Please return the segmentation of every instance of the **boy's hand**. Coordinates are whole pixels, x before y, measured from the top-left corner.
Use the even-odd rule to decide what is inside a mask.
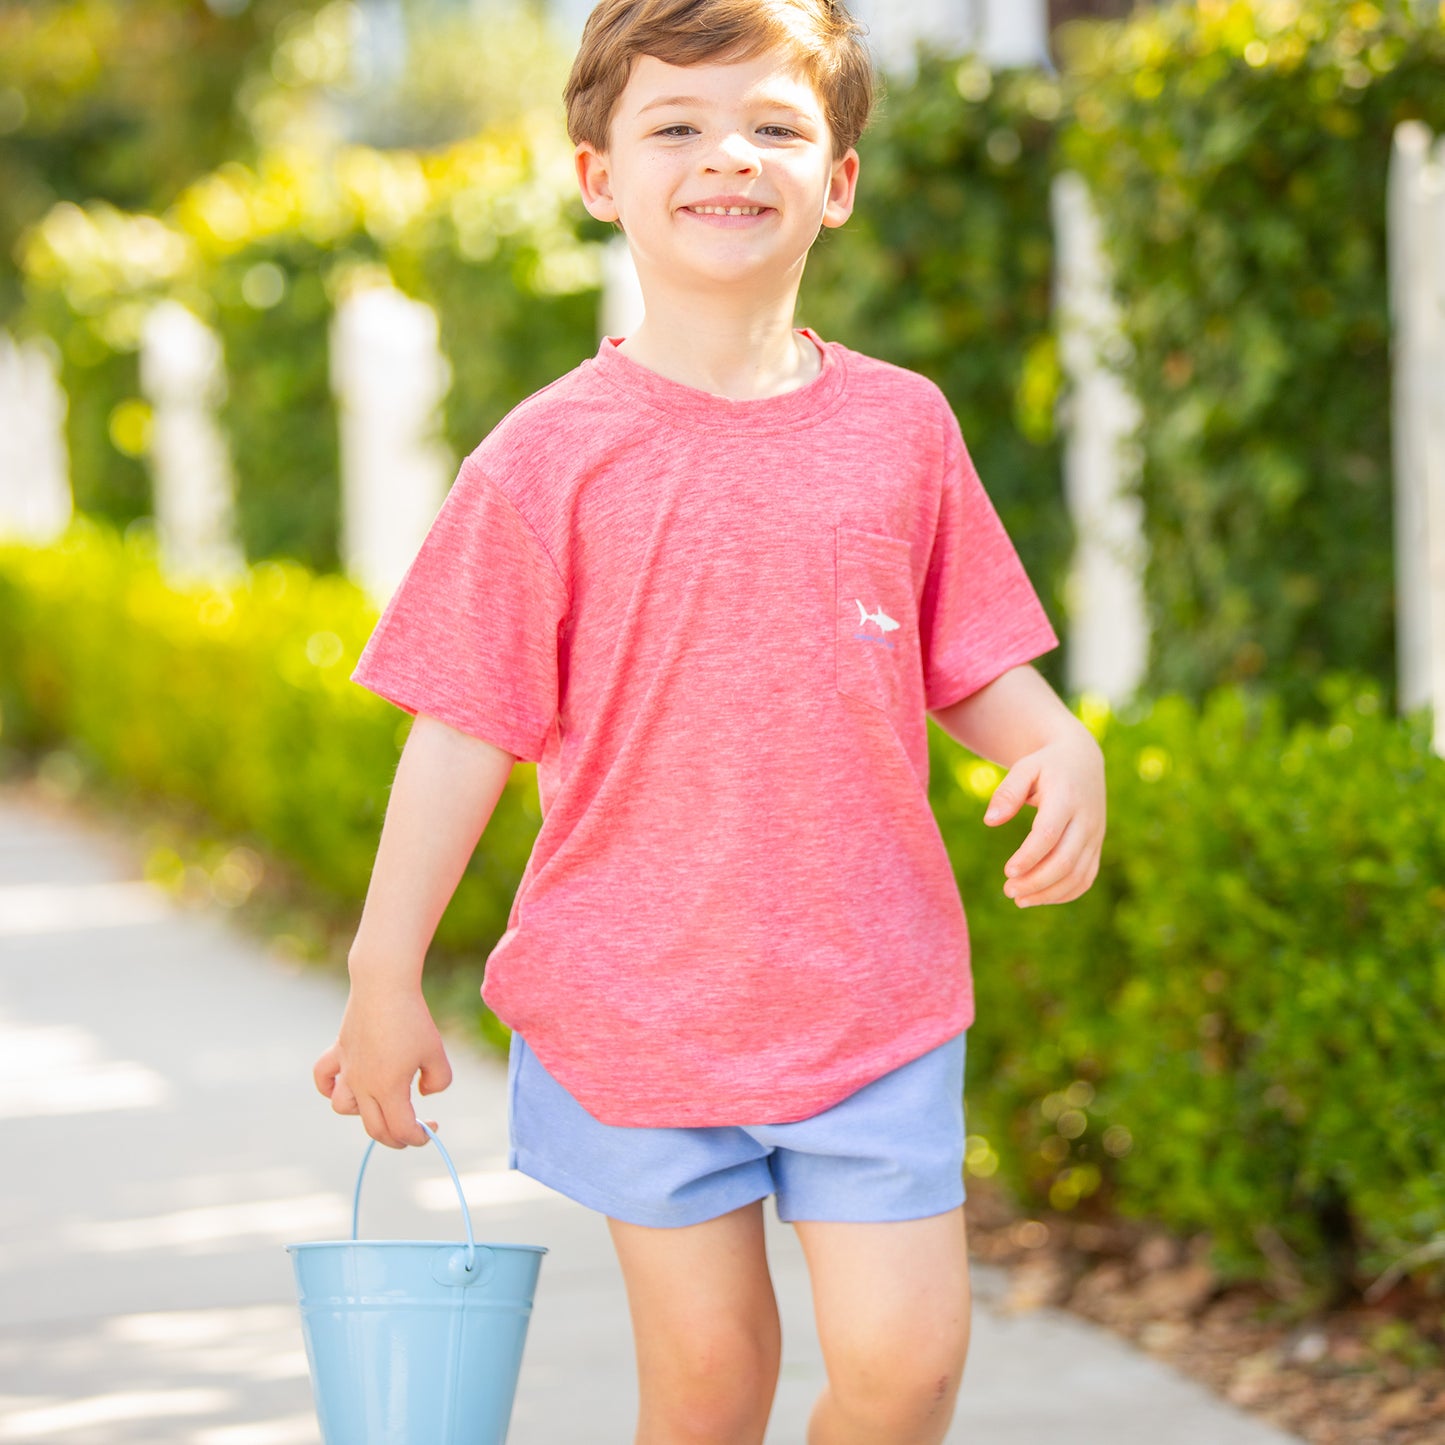
[[[1021,907],[1072,900],[1088,890],[1097,875],[1106,823],[1105,771],[1102,751],[1091,734],[1081,727],[1018,759],[995,790],[985,815],[985,822],[993,827],[1014,816],[1025,803],[1038,807],[1034,822],[1023,844],[1006,864],[1004,892]]]
[[[419,990],[375,987],[358,989],[354,982],[337,1040],[316,1062],[312,1073],[319,1092],[331,1099],[335,1113],[360,1114],[369,1137],[392,1148],[426,1144],[429,1139],[418,1123],[411,1097],[411,1080],[420,1068],[419,1092],[427,1095],[447,1088],[453,1077],[439,1032]],[[435,1130],[436,1121],[425,1121]]]

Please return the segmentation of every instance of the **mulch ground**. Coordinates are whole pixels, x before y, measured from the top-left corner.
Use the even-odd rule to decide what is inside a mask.
[[[1445,1287],[1432,1291],[1404,1279],[1372,1303],[1360,1298],[1303,1319],[1289,1299],[1258,1285],[1221,1284],[1207,1262],[1207,1238],[1183,1241],[1141,1223],[1087,1222],[1063,1215],[1022,1215],[992,1181],[969,1178],[966,1209],[972,1257],[1009,1270],[1009,1288],[1000,1308],[1014,1313],[1046,1306],[1063,1309],[1107,1327],[1235,1404],[1314,1445],[1445,1445]]]

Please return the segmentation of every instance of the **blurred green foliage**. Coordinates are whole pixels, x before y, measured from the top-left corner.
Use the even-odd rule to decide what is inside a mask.
[[[350,139],[375,147],[435,150],[497,127],[506,128],[532,110],[560,111],[560,100],[572,62],[570,26],[546,0],[491,0],[480,6],[473,0],[403,0],[408,38],[404,67],[391,85],[361,87],[358,74],[331,88],[350,89],[355,104],[347,106]],[[322,8],[311,27],[298,27],[285,52],[300,59],[314,50],[313,34],[331,35],[342,17],[364,24],[365,12],[352,18],[357,7],[346,0],[334,0]]]
[[[335,286],[354,260],[376,255],[363,233],[340,245],[319,244],[303,232],[288,230],[278,235],[256,235],[236,251],[216,257],[205,285],[213,323],[224,344],[228,390],[217,411],[238,481],[235,492],[235,524],[244,555],[251,560],[290,558],[318,571],[339,568],[341,517],[340,439],[331,388],[329,330],[333,319]]]
[[[21,300],[13,255],[21,233],[58,203],[102,200],[126,211],[163,211],[194,178],[230,159],[252,155],[255,134],[236,104],[238,93],[267,72],[270,47],[278,26],[313,9],[317,0],[250,0],[243,6],[208,5],[202,0],[30,0],[0,4],[0,325],[8,324]]]
[[[317,574],[289,561],[263,561],[230,587],[177,587],[157,569],[155,534],[144,522],[121,531],[79,515],[59,542],[44,548],[0,543],[0,713],[5,751],[33,750],[65,740],[92,768],[142,793],[192,803],[239,840],[292,863],[321,896],[353,910],[364,898],[395,764],[411,722],[406,715],[352,683],[349,676],[377,614],[354,584],[337,574]],[[474,856],[436,934],[436,950],[461,955],[500,937],[540,819],[533,766],[517,764],[482,850]]]
[[[1355,669],[1376,678],[1391,706],[1395,684],[1386,182],[1393,129],[1408,117],[1445,131],[1445,7],[1332,0],[1205,0],[1138,12],[1127,24],[1070,28],[1065,58],[1070,122],[1061,137],[1062,161],[1084,174],[1098,205],[1132,354],[1123,371],[1142,408],[1143,496],[1149,557],[1145,585],[1152,637],[1146,687],[1196,697],[1225,681],[1279,692],[1290,715],[1319,715],[1315,683],[1328,669]]]
[[[1393,125],[1412,115],[1445,130],[1445,13],[1333,0],[1204,0],[1136,13],[1126,25],[1069,27],[1064,77],[990,71],[975,58],[920,51],[917,83],[892,85],[859,148],[864,161],[855,216],[815,245],[799,301],[800,323],[935,378],[956,408],[973,457],[1054,617],[1067,616],[1063,577],[1072,538],[1059,499],[1061,378],[1050,314],[1049,182],[1065,164],[1084,172],[1101,212],[1130,344],[1124,377],[1141,403],[1153,701],[1122,717],[1085,708],[1109,761],[1110,829],[1099,880],[1068,907],[1018,911],[999,891],[1027,819],[990,831],[980,817],[999,772],[934,731],[934,803],[968,907],[981,1021],[970,1052],[970,1169],[1002,1172],[1026,1203],[1147,1215],[1181,1230],[1209,1229],[1228,1272],[1263,1275],[1287,1251],[1321,1290],[1369,1275],[1445,1229],[1445,1170],[1432,1110],[1445,1085],[1445,782],[1422,716],[1395,718],[1384,180]],[[347,679],[375,617],[336,566],[337,440],[326,363],[330,317],[347,290],[383,274],[436,308],[453,377],[442,430],[455,455],[466,454],[512,405],[594,352],[601,228],[580,207],[557,101],[448,143],[452,110],[399,100],[372,120],[419,150],[298,144],[308,87],[345,86],[344,4],[274,22],[273,85],[240,95],[265,143],[251,155],[205,151],[187,185],[175,147],[220,145],[204,125],[159,151],[150,177],[94,156],[96,67],[65,60],[62,11],[113,29],[111,5],[74,3],[0,15],[0,184],[0,228],[28,216],[22,325],[60,353],[79,522],[54,549],[0,548],[0,702],[6,748],[67,740],[107,774],[192,802],[297,866],[342,906],[362,899],[405,719]],[[222,336],[229,384],[221,415],[236,466],[249,579],[232,593],[170,591],[153,572],[145,460],[151,428],[134,361],[146,307],[167,296],[185,303]],[[499,937],[537,825],[535,783],[522,766],[441,924],[436,951],[478,954]],[[204,8],[151,3],[142,17]],[[74,155],[53,171],[46,146]],[[541,42],[522,25],[517,53]]]
[[[354,43],[363,12],[346,0],[315,7],[270,1],[241,30],[205,32],[244,51],[204,98],[245,113],[248,129],[219,150],[195,151],[185,181],[125,192],[84,171],[47,212],[15,211],[30,226],[15,249],[25,306],[9,320],[18,336],[45,338],[57,356],[60,382],[70,400],[66,437],[76,509],[123,526],[154,511],[147,462],[151,421],[136,362],[145,312],[158,300],[173,297],[218,331],[225,355],[226,390],[218,412],[236,475],[238,537],[247,559],[289,558],[319,570],[337,566],[340,526],[339,436],[329,377],[329,328],[346,289],[390,268],[399,284],[438,309],[455,382],[446,403],[444,437],[459,459],[512,405],[595,351],[596,241],[606,234],[580,206],[557,104],[533,113],[539,86],[561,90],[569,60],[548,20],[533,7],[497,5],[482,20],[436,4],[412,4],[415,38],[408,70],[380,99],[363,89]],[[0,13],[0,34],[17,42],[0,64],[0,126],[5,126],[6,77],[14,94],[11,163],[46,167],[43,96],[59,57],[76,53],[103,62],[119,47],[118,75],[132,63],[119,8],[91,0],[86,4],[41,6],[30,19]],[[188,70],[172,59],[203,1],[138,6],[132,21],[157,33],[138,50],[164,75]],[[183,97],[158,86],[152,100],[175,132],[205,134],[202,117],[183,118]],[[342,143],[346,124],[386,142],[456,140],[438,151],[382,150]],[[76,106],[95,104],[96,75],[78,78]],[[140,105],[146,91],[134,77],[125,93]]]
[[[1307,1285],[1324,1294],[1367,1279],[1445,1228],[1445,1141],[1435,1123],[1445,1072],[1445,761],[1429,751],[1429,709],[1393,718],[1373,678],[1334,671],[1318,680],[1321,720],[1288,722],[1280,699],[1227,683],[1196,703],[1168,693],[1118,715],[1087,699],[1080,711],[1105,750],[1109,822],[1099,874],[1090,891],[1066,906],[1020,910],[1002,895],[1003,865],[1024,839],[1032,814],[990,830],[981,815],[1003,772],[933,731],[933,802],[970,918],[980,1027],[970,1047],[970,1132],[985,1173],[997,1168],[1022,1197],[1057,1207],[1154,1218],[1179,1232],[1210,1231],[1221,1271],[1241,1278],[1267,1274],[1281,1240]]]
[[[77,508],[122,525],[152,512],[148,490],[136,486],[136,460],[149,446],[149,405],[139,394],[135,357],[147,308],[165,296],[178,300],[218,332],[225,356],[226,392],[218,413],[235,468],[238,530],[247,560],[287,557],[318,570],[338,565],[339,441],[329,370],[329,333],[337,304],[348,288],[386,278],[435,307],[454,378],[441,431],[456,458],[466,455],[512,405],[596,351],[595,316],[600,283],[599,228],[580,206],[565,138],[523,119],[509,130],[496,130],[433,154],[346,147],[332,157],[297,148],[271,151],[254,168],[231,162],[184,191],[163,218],[124,215],[106,204],[59,207],[33,229],[24,248],[25,330],[46,336],[61,354],[61,384],[85,404],[72,410],[66,427]]]
[[[1032,812],[990,829],[981,815],[1003,772],[931,728],[932,799],[969,915],[979,1019],[970,1047],[969,1166],[976,1175],[998,1171],[1026,1205],[1148,1216],[1181,1231],[1209,1230],[1220,1269],[1237,1277],[1268,1275],[1280,1241],[1316,1291],[1360,1283],[1445,1228],[1445,1139],[1436,1126],[1445,1065],[1445,761],[1429,752],[1427,712],[1393,719],[1370,678],[1328,673],[1319,684],[1325,722],[1287,724],[1279,702],[1229,685],[1196,705],[1170,694],[1121,716],[1086,698],[1079,709],[1106,753],[1110,827],[1094,887],[1069,905],[1020,910],[1002,894],[1003,865],[1025,836]],[[350,582],[282,562],[263,562],[230,588],[168,586],[157,572],[152,534],[142,525],[124,534],[82,516],[55,547],[0,546],[0,744],[7,753],[67,743],[95,769],[149,794],[186,800],[257,847],[292,863],[342,910],[363,901],[392,773],[411,720],[348,678],[377,615]],[[435,985],[475,1025],[479,963],[501,935],[540,820],[533,768],[519,765],[435,937],[434,954],[466,962]]]
[[[1315,680],[1328,668],[1357,669],[1395,687],[1384,181],[1393,126],[1411,115],[1445,129],[1445,16],[1338,0],[1214,0],[1138,11],[1127,23],[1067,26],[1064,76],[989,70],[979,59],[920,48],[915,81],[883,84],[879,113],[862,139],[859,203],[847,226],[820,236],[802,286],[798,318],[829,336],[931,375],[953,402],[978,467],[1053,617],[1066,620],[1072,528],[1059,497],[1061,410],[1071,399],[1059,366],[1051,303],[1050,181],[1065,164],[1088,177],[1115,267],[1129,354],[1121,369],[1139,402],[1151,650],[1146,687],[1195,697],[1228,681],[1278,691],[1290,716],[1320,716]],[[186,188],[162,217],[127,215],[103,203],[52,210],[23,248],[28,329],[52,338],[74,407],[69,432],[78,505],[122,524],[148,511],[142,468],[147,416],[130,364],[105,364],[135,346],[145,304],[173,295],[221,330],[230,384],[222,415],[236,466],[246,556],[289,556],[317,568],[336,565],[339,490],[336,427],[326,374],[326,334],[337,299],[369,267],[436,307],[453,376],[443,434],[462,457],[513,404],[594,352],[599,243],[611,234],[580,206],[559,104],[550,103],[437,151],[273,147],[251,165],[229,162]],[[330,6],[282,32],[278,73],[292,77],[338,22]],[[546,33],[522,16],[494,42],[548,74]],[[1061,655],[1040,666],[1060,686]],[[311,81],[340,84],[318,61]],[[418,114],[417,134],[441,135]]]

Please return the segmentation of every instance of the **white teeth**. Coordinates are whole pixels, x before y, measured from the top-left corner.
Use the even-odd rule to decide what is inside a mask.
[[[755,215],[761,213],[762,207],[727,207],[695,206],[687,208],[697,214],[744,215]]]

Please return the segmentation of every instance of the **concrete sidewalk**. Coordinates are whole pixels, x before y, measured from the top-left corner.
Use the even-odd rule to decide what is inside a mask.
[[[344,981],[285,965],[214,914],[183,913],[137,877],[129,840],[36,807],[13,790],[0,790],[0,1407],[0,1442],[69,1445],[316,1445],[317,1435],[286,1241],[345,1237],[365,1135],[359,1120],[336,1117],[312,1086],[310,1065],[335,1034],[345,1000]],[[624,1287],[603,1218],[506,1167],[505,1064],[449,1039],[454,1085],[426,1102],[461,1173],[478,1239],[547,1244],[512,1425],[510,1445],[631,1445],[637,1401]],[[976,1264],[973,1342],[951,1441],[973,1445],[1286,1445],[1292,1438],[1248,1417],[1114,1336],[1061,1312],[996,1313],[1005,1277]],[[768,1201],[768,1247],[784,1325],[784,1360],[767,1445],[804,1445],[807,1414],[824,1378],[802,1251]],[[363,1236],[460,1238],[456,1192],[434,1152],[376,1150],[366,1175]]]

